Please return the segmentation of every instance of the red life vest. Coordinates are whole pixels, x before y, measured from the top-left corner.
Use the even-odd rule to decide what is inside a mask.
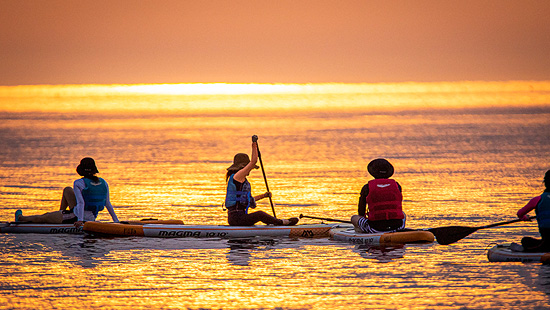
[[[368,206],[367,218],[371,221],[398,219],[403,219],[404,215],[402,209],[402,203],[403,197],[396,181],[392,179],[375,179],[368,182],[369,188],[369,193],[366,198]]]

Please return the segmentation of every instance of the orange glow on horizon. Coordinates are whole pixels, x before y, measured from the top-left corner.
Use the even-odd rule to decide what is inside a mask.
[[[321,93],[399,93],[420,92],[424,93],[445,92],[502,92],[535,91],[550,92],[550,80],[548,81],[507,81],[503,82],[481,81],[441,82],[368,83],[322,83],[300,84],[291,83],[279,84],[257,83],[185,83],[163,84],[78,84],[56,85],[34,85],[0,86],[0,97],[21,97],[41,95],[46,96],[57,96],[122,95],[232,95],[255,94],[288,94]]]
[[[462,82],[404,83],[348,84],[342,83],[320,84],[244,84],[218,83],[165,84],[103,85],[38,85],[0,86],[0,111],[11,112],[27,112],[32,111],[55,112],[87,110],[87,104],[93,102],[94,111],[103,112],[177,111],[184,112],[224,112],[254,110],[285,111],[357,110],[368,109],[388,110],[403,109],[523,106],[544,106],[550,104],[550,81],[517,81],[499,82],[466,81]]]

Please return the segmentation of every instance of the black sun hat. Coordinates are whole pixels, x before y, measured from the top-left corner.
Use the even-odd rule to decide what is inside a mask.
[[[394,171],[394,168],[390,162],[385,159],[381,158],[373,160],[368,164],[367,171],[375,178],[389,178],[393,175]]]
[[[91,157],[88,157],[81,159],[80,163],[77,167],[76,170],[79,175],[84,176],[89,175],[93,175],[99,172],[96,166],[94,159],[90,158]]]

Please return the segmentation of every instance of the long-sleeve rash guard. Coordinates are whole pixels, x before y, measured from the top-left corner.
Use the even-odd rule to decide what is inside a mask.
[[[73,186],[75,195],[76,196],[77,204],[74,208],[73,212],[77,217],[79,221],[95,221],[96,217],[94,215],[92,211],[87,211],[83,209],[85,204],[82,192],[86,186],[83,179],[79,179],[75,181]],[[106,207],[114,222],[119,222],[109,198],[109,188],[107,183],[105,180],[107,188]]]
[[[517,214],[518,218],[522,219],[523,220],[527,220],[526,216],[527,216],[528,213],[536,208],[541,199],[541,196],[537,196],[533,198],[532,198],[524,207],[519,210],[518,210]]]

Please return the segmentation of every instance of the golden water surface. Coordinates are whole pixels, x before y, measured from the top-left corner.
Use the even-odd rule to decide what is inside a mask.
[[[395,179],[402,185],[408,228],[425,228],[452,225],[477,226],[514,219],[517,209],[542,191],[542,177],[550,165],[547,143],[550,132],[550,82],[464,82],[460,83],[346,84],[303,85],[223,84],[32,86],[0,87],[0,221],[12,221],[16,208],[29,215],[56,210],[62,189],[79,177],[74,170],[82,156],[95,157],[101,176],[109,182],[113,204],[120,220],[148,218],[180,219],[189,224],[226,224],[226,217],[221,206],[225,193],[224,173],[236,152],[250,152],[250,136],[258,135],[263,162],[278,218],[302,214],[346,220],[356,212],[360,188],[370,179],[365,167],[372,158],[385,157],[395,165]],[[252,238],[231,240],[217,239],[94,238],[78,235],[0,234],[0,309],[103,308],[130,309],[339,309],[362,308],[389,309],[485,309],[506,308],[541,309],[549,307],[550,267],[538,264],[488,263],[485,250],[492,244],[518,242],[523,235],[537,236],[536,223],[518,223],[491,229],[483,229],[452,245],[427,244],[372,249],[327,239]],[[265,182],[259,169],[249,177],[254,193],[265,192]],[[271,212],[268,202],[263,200],[258,209]],[[110,221],[108,212],[101,212],[97,220]],[[303,219],[303,224],[320,221]]]

